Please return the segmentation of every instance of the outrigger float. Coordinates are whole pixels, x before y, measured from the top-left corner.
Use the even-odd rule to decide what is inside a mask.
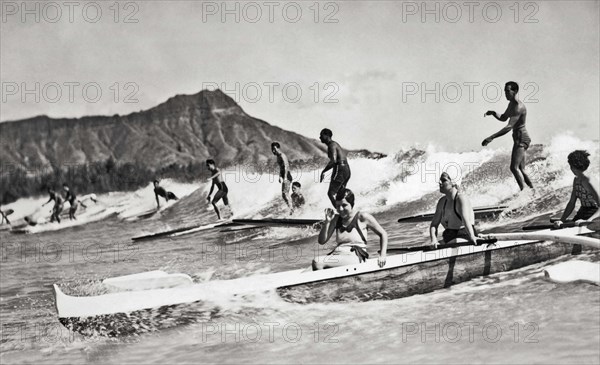
[[[388,256],[385,267],[379,268],[376,257],[364,263],[317,271],[303,269],[224,280],[217,280],[194,284],[189,276],[182,274],[169,274],[157,271],[106,279],[103,284],[126,291],[86,297],[75,297],[63,293],[57,284],[53,286],[56,306],[59,319],[67,328],[78,331],[93,325],[96,319],[104,323],[111,318],[113,324],[122,320],[138,318],[148,311],[159,311],[185,304],[208,301],[215,296],[242,296],[246,294],[275,290],[286,301],[298,303],[360,301],[398,298],[435,291],[482,276],[516,269],[580,251],[583,245],[586,249],[600,249],[600,239],[580,235],[595,232],[585,227],[574,227],[557,230],[547,230],[525,233],[490,234],[486,237],[496,243],[476,245],[462,243],[432,250],[424,249]]]

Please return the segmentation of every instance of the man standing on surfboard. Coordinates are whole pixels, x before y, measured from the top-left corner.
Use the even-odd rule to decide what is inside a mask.
[[[154,189],[155,197],[157,204],[157,209],[160,209],[159,196],[162,196],[166,201],[167,202],[170,200],[178,200],[178,198],[174,193],[166,191],[163,187],[159,186],[159,182],[158,180],[154,180],[153,185],[154,183]]]
[[[505,84],[504,92],[509,104],[505,112],[500,116],[494,111],[487,111],[484,116],[492,115],[498,120],[504,122],[509,119],[508,125],[496,133],[483,140],[482,146],[486,146],[494,139],[506,134],[512,130],[512,134],[514,143],[512,151],[510,169],[518,183],[520,189],[523,190],[526,185],[533,189],[533,185],[529,178],[525,172],[525,162],[526,152],[531,142],[531,140],[525,126],[527,113],[526,107],[518,98],[519,85],[516,82],[510,81]]]
[[[221,178],[221,174],[220,170],[216,166],[215,160],[209,159],[205,161],[207,166],[212,176],[207,180],[211,181],[212,179],[212,184],[207,199],[213,206],[219,220],[221,220],[221,216],[220,211],[216,203],[222,198],[225,206],[229,206],[231,216],[233,213],[229,205],[228,194],[228,188],[224,181]],[[211,195],[215,186],[218,189],[211,202]]]
[[[328,156],[330,160],[322,172],[320,178],[320,182],[323,181],[325,172],[333,168],[333,171],[328,191],[328,196],[333,206],[336,207],[336,201],[335,197],[338,191],[345,189],[348,182],[351,176],[351,172],[346,157],[346,153],[338,143],[332,140],[332,130],[325,128],[320,133],[320,141],[327,145],[328,152]]]
[[[289,161],[286,155],[281,151],[281,145],[277,142],[272,142],[271,147],[272,152],[277,158],[277,162],[280,170],[279,175],[279,181],[282,185],[282,195],[283,199],[290,210],[290,215],[293,215],[294,210],[290,202],[291,201],[289,193],[292,181],[292,178],[290,170]]]

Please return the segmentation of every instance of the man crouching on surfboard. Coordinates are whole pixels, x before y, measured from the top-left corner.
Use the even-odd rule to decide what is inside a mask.
[[[433,247],[437,247],[438,243],[437,236],[440,222],[445,229],[443,233],[443,241],[447,244],[459,238],[465,239],[473,244],[477,245],[477,232],[474,226],[475,219],[473,210],[469,201],[465,195],[459,193],[457,184],[453,182],[447,173],[443,172],[440,177],[439,184],[439,191],[446,195],[438,201],[434,216],[430,226],[430,233],[431,243]]]
[[[154,180],[153,182],[154,186],[155,200],[156,198],[157,205],[157,209],[161,209],[160,208],[159,196],[164,197],[167,203],[170,200],[178,200],[178,198],[174,193],[166,191],[163,187],[159,186],[159,182],[158,180]]]
[[[379,267],[383,267],[386,262],[386,258],[388,239],[387,233],[379,224],[371,214],[354,210],[355,197],[352,191],[348,189],[342,189],[335,195],[335,204],[338,214],[334,214],[333,210],[329,208],[325,210],[325,220],[318,237],[318,243],[322,245],[329,241],[334,232],[336,233],[336,248],[325,256],[320,256],[315,258],[312,263],[313,270],[318,270],[360,263],[364,262],[370,256],[367,252],[367,229],[369,228],[379,236],[380,240],[380,255],[378,261]]]

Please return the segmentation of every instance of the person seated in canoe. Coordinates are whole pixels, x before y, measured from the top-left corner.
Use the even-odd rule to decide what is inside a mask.
[[[475,219],[473,210],[469,200],[464,194],[459,193],[458,186],[445,171],[440,175],[439,185],[439,189],[445,196],[440,199],[437,204],[435,213],[430,226],[430,232],[431,244],[436,248],[438,244],[437,236],[438,234],[438,228],[441,223],[444,228],[443,237],[443,242],[447,244],[451,243],[458,238],[465,239],[473,244],[477,244],[477,232],[474,226]]]
[[[230,211],[231,215],[234,215],[229,205],[228,194],[228,188],[224,181],[222,180],[221,175],[221,171],[217,168],[214,160],[208,159],[206,162],[207,167],[211,174],[211,177],[207,180],[212,182],[212,184],[207,199],[213,206],[219,220],[221,220],[221,214],[219,209],[217,205],[217,202],[222,199],[225,206],[229,206]],[[216,185],[217,191],[211,202],[211,197],[213,190]]]
[[[163,197],[166,201],[167,202],[170,200],[178,200],[178,197],[173,193],[165,190],[163,187],[159,186],[159,182],[158,180],[154,180],[153,185],[154,183],[154,191],[157,204],[157,209],[161,209],[160,208],[159,196]]]
[[[65,201],[68,201],[70,205],[69,212],[69,219],[72,220],[76,219],[75,214],[76,211],[79,205],[79,201],[76,196],[74,192],[69,188],[68,184],[64,183],[63,184],[63,190],[65,193]]]
[[[293,209],[298,209],[304,205],[305,204],[305,200],[302,194],[301,189],[301,183],[296,181],[292,183],[292,192],[291,197]]]
[[[589,177],[585,173],[590,164],[589,158],[590,154],[586,151],[582,150],[577,150],[572,152],[568,156],[568,161],[571,170],[575,176],[573,183],[572,194],[560,220],[554,223],[556,227],[560,227],[568,218],[574,209],[577,199],[580,201],[580,208],[573,219],[573,221],[579,224],[583,222],[589,222],[600,216],[599,203],[600,201],[598,191],[592,183]]]
[[[317,257],[313,260],[312,265],[313,270],[318,270],[360,263],[364,262],[369,256],[367,252],[367,229],[369,228],[379,236],[380,240],[380,247],[378,263],[379,267],[383,267],[386,262],[386,258],[388,239],[387,233],[379,224],[371,214],[354,210],[355,198],[353,192],[349,189],[345,188],[337,192],[335,199],[335,203],[338,214],[334,214],[334,210],[329,208],[325,210],[325,220],[318,237],[318,243],[322,245],[328,242],[335,231],[337,247],[327,255]]]

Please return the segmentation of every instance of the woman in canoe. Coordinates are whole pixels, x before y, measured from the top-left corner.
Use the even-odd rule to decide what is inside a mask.
[[[385,265],[388,240],[387,233],[379,224],[371,214],[354,210],[355,198],[353,192],[349,189],[344,188],[337,193],[335,199],[337,214],[331,208],[325,209],[325,220],[320,232],[318,240],[319,244],[322,245],[329,241],[335,231],[337,247],[327,255],[316,257],[312,263],[313,270],[318,270],[360,263],[365,261],[369,256],[367,252],[367,229],[370,229],[380,237],[380,247],[378,264],[381,268]]]
[[[581,150],[572,151],[568,156],[568,162],[574,175],[572,194],[560,220],[555,222],[555,226],[560,227],[567,219],[574,209],[577,199],[580,199],[580,208],[572,220],[579,223],[592,220],[600,216],[599,203],[599,196],[598,191],[591,182],[590,178],[584,173],[590,165],[589,152]]]
[[[438,244],[437,236],[438,234],[438,228],[441,223],[444,228],[443,237],[443,242],[447,244],[458,238],[465,239],[473,244],[477,244],[477,233],[474,224],[475,221],[472,207],[467,197],[459,192],[458,186],[445,171],[440,175],[439,186],[440,192],[446,195],[438,201],[434,216],[430,226],[430,232],[431,244],[436,248]]]

